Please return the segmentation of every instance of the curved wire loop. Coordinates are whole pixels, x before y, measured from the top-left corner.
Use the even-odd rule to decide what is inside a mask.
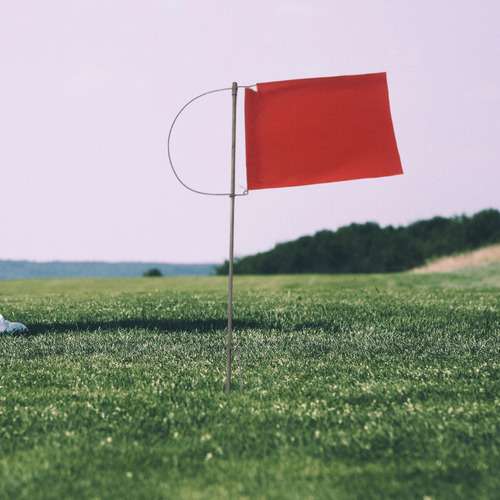
[[[172,131],[177,120],[184,110],[192,103],[198,99],[212,93],[220,92],[225,91],[232,90],[232,86],[227,88],[217,89],[206,92],[195,97],[185,104],[180,110],[175,117],[172,123],[169,131],[167,143],[167,147],[168,159],[173,172],[179,183],[183,185],[187,189],[195,193],[203,195],[212,196],[233,196],[231,193],[214,193],[201,191],[190,187],[182,181],[174,167],[171,156],[170,149],[170,143],[171,139]],[[234,194],[234,196],[242,196],[248,195],[248,191],[246,188],[242,193],[238,194]],[[238,88],[248,88],[253,86],[238,86]]]

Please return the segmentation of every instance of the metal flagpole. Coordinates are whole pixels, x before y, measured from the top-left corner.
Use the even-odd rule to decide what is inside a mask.
[[[232,325],[233,279],[234,243],[234,221],[235,199],[235,162],[236,140],[236,118],[237,96],[238,85],[233,81],[232,88],[232,135],[231,158],[231,181],[230,202],[230,227],[229,250],[229,275],[228,298],[228,321],[227,344],[227,368],[226,391],[228,395],[231,390],[231,375],[232,353]]]

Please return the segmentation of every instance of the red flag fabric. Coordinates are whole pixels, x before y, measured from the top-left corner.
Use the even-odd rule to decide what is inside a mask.
[[[403,173],[391,119],[386,73],[282,81],[257,84],[257,91],[247,88],[245,92],[245,126],[247,174],[247,186],[249,190],[295,186],[395,175]]]

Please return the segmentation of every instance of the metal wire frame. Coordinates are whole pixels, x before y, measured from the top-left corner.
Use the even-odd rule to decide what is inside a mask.
[[[179,117],[186,108],[195,101],[207,95],[218,92],[227,91],[231,91],[233,87],[228,87],[205,92],[193,98],[182,107],[175,117],[169,130],[167,142],[167,151],[169,163],[174,174],[179,183],[187,189],[197,194],[211,196],[244,196],[248,195],[248,190],[244,190],[243,193],[236,194],[230,193],[217,193],[207,192],[195,189],[183,182],[174,167],[171,155],[171,139],[174,126]],[[238,88],[250,88],[256,85],[251,85],[249,86],[238,86]]]

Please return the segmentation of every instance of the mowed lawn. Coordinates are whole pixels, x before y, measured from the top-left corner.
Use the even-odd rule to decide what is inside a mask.
[[[78,280],[36,280],[0,282],[0,312],[9,320],[27,324],[30,335],[0,335],[0,499],[255,499],[497,499],[500,489],[500,265],[493,264],[452,274],[414,275],[236,277],[235,282],[234,345],[242,363],[243,393],[239,395],[238,362],[233,365],[233,393],[225,395],[227,280],[221,277]]]

